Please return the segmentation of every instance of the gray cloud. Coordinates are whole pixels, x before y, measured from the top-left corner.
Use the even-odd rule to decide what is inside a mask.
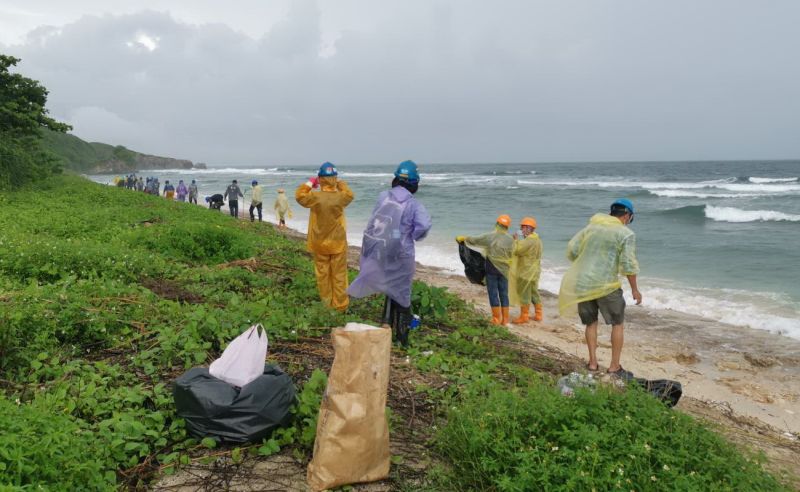
[[[355,1],[332,4],[306,0],[293,2],[258,36],[252,27],[186,20],[182,15],[151,11],[83,16],[63,26],[35,28],[22,43],[0,48],[24,59],[20,69],[43,82],[51,91],[50,104],[53,114],[74,123],[75,133],[84,138],[123,144],[138,150],[222,164],[294,164],[333,160],[341,162],[390,162],[409,157],[429,162],[757,158],[786,158],[800,155],[796,117],[800,108],[800,62],[794,53],[800,37],[794,25],[800,6],[793,2],[771,2],[768,8],[752,2],[672,2],[665,4],[632,2],[414,1],[378,5]]]

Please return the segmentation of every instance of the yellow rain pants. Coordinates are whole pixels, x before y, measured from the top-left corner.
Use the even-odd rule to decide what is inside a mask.
[[[346,183],[333,177],[321,177],[320,182],[320,191],[315,191],[307,184],[300,185],[295,192],[296,201],[302,206],[310,209],[307,243],[307,250],[314,254],[315,271],[319,293],[324,303],[338,310],[345,310],[350,302],[345,290],[348,288],[346,222],[344,210],[353,200],[354,195]]]
[[[534,232],[527,237],[514,242],[513,256],[510,269],[509,286],[509,292],[510,304],[515,306],[520,305],[541,304],[538,287],[541,270],[541,260],[543,249],[542,242],[538,235]]]
[[[559,295],[559,310],[562,315],[577,312],[577,303],[601,298],[620,288],[619,275],[638,275],[639,267],[635,252],[635,234],[617,218],[606,214],[598,213],[591,218],[589,224],[570,240],[567,247],[567,259],[572,263],[562,280]]]
[[[483,234],[479,236],[470,236],[465,239],[465,244],[471,248],[479,251],[486,258],[508,279],[511,262],[514,243],[513,237],[502,227],[496,226],[495,231]]]

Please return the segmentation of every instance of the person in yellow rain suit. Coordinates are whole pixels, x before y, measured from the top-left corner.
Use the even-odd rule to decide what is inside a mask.
[[[475,237],[461,236],[456,237],[456,241],[465,243],[468,247],[481,251],[485,259],[486,279],[487,291],[492,312],[491,324],[496,325],[507,325],[510,319],[509,310],[508,279],[514,244],[514,239],[508,232],[511,222],[511,218],[504,214],[497,218],[494,231]]]
[[[606,323],[612,325],[611,339],[612,359],[607,372],[622,378],[629,378],[633,375],[622,368],[620,361],[623,339],[625,303],[618,274],[625,275],[628,279],[633,297],[637,305],[642,303],[642,296],[637,287],[637,277],[639,266],[635,252],[635,234],[627,227],[634,219],[634,206],[628,199],[622,198],[612,203],[609,215],[598,213],[591,218],[588,225],[574,236],[567,245],[567,257],[572,264],[562,279],[559,295],[559,310],[562,315],[575,311],[576,305],[579,317],[586,327],[585,334],[589,355],[587,369],[594,372],[599,368],[596,354],[597,342],[598,311],[602,314]]]
[[[515,239],[509,281],[510,305],[520,305],[520,316],[511,322],[515,324],[523,324],[530,320],[529,314],[530,304],[533,303],[535,307],[534,321],[543,321],[543,309],[538,290],[538,284],[541,271],[542,243],[535,231],[537,224],[535,218],[525,217],[521,222],[522,239],[515,236]]]
[[[290,207],[289,202],[285,194],[285,190],[281,188],[277,190],[278,195],[274,203],[274,209],[276,213],[277,218],[279,221],[279,228],[285,228],[286,224],[285,220],[288,214],[288,218],[292,218],[292,212]]]
[[[296,189],[295,196],[297,203],[310,210],[307,240],[307,250],[313,254],[317,283],[320,296],[325,304],[340,311],[345,311],[349,303],[349,298],[346,292],[348,286],[347,265],[347,250],[346,227],[344,209],[352,202],[354,195],[344,180],[337,180],[338,173],[336,167],[329,162],[325,162],[320,168],[318,176],[301,185]],[[320,191],[316,192],[311,190],[318,187]]]

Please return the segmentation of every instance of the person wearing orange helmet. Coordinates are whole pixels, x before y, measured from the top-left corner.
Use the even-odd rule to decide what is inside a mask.
[[[515,324],[523,324],[530,320],[529,314],[530,304],[533,303],[535,307],[534,321],[541,321],[543,317],[543,309],[538,290],[538,284],[541,271],[542,243],[538,235],[534,232],[537,226],[535,218],[531,217],[524,217],[521,222],[522,237],[520,239],[515,233],[515,239],[511,266],[510,283],[510,289],[511,305],[520,305],[520,316],[511,321]]]
[[[514,239],[508,232],[512,222],[509,215],[503,214],[497,218],[494,231],[473,237],[463,236],[456,236],[456,242],[464,243],[471,248],[481,251],[485,260],[487,291],[492,312],[491,324],[496,325],[506,325],[510,322],[509,307],[508,282],[514,244]]]

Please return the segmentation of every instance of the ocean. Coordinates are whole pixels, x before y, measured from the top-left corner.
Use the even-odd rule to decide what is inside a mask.
[[[725,323],[779,334],[800,340],[800,161],[738,161],[734,162],[675,162],[420,164],[422,179],[417,197],[433,216],[434,226],[428,238],[418,244],[417,260],[424,264],[442,267],[456,273],[462,271],[454,238],[458,234],[473,235],[491,230],[498,214],[508,213],[517,225],[523,216],[535,216],[544,246],[542,289],[557,293],[561,275],[568,265],[565,255],[566,243],[596,212],[605,212],[616,197],[631,198],[637,211],[633,225],[641,269],[639,284],[648,311],[671,310]],[[317,171],[317,166],[275,167],[212,167],[206,170],[161,170],[139,173],[144,176],[158,176],[161,182],[197,179],[201,197],[221,192],[235,178],[246,193],[253,178],[266,188],[266,218],[274,221],[271,198],[279,187],[286,188],[295,213],[288,226],[306,231],[308,212],[292,200],[294,189]],[[394,165],[352,165],[337,163],[341,176],[354,190],[356,198],[347,211],[350,244],[360,245],[361,235],[378,193],[390,185]],[[92,180],[108,184],[113,176],[93,174]]]

